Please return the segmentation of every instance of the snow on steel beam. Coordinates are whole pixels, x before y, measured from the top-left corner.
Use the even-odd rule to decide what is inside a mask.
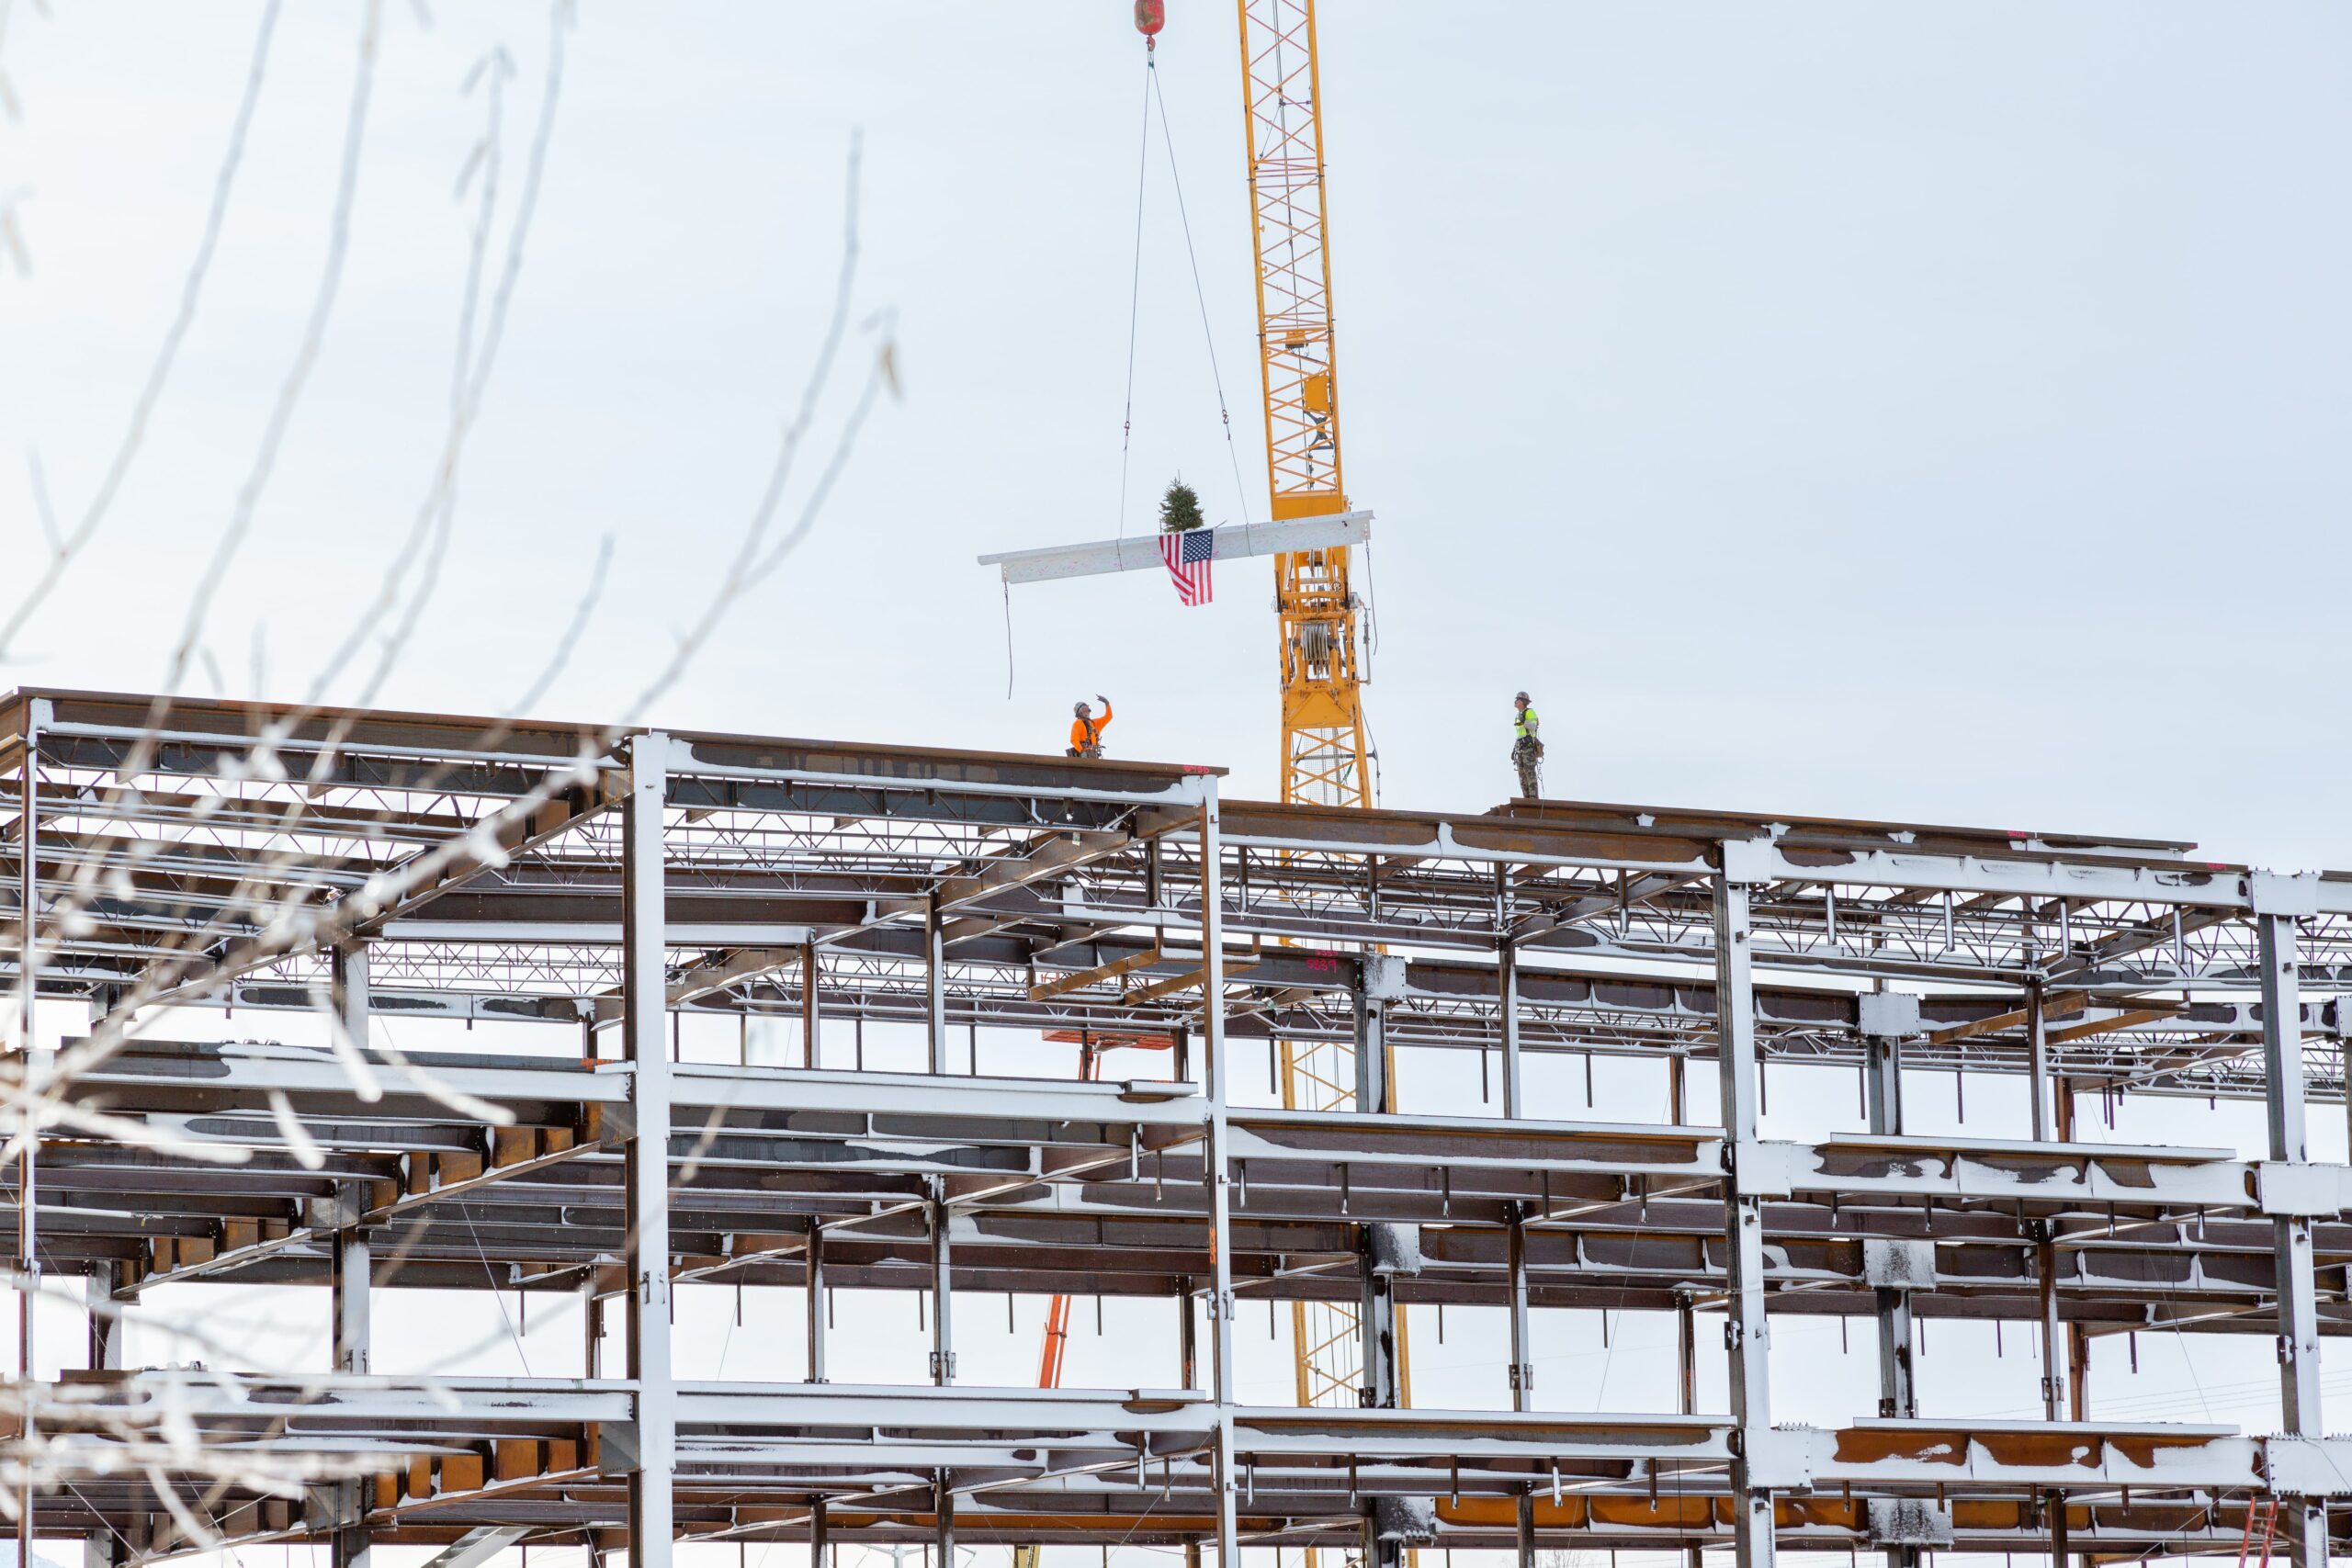
[[[477,1433],[514,1433],[517,1427],[546,1428],[550,1436],[582,1423],[627,1421],[634,1411],[630,1386],[626,1381],[450,1376],[418,1379],[328,1374],[297,1377],[254,1377],[212,1372],[166,1379],[157,1375],[52,1388],[44,1393],[41,1419],[51,1428],[113,1424],[144,1416],[188,1419],[201,1426],[255,1422],[293,1434],[348,1433],[393,1425],[447,1438]]]
[[[1768,1190],[2177,1205],[2202,1208],[2244,1208],[2256,1204],[2249,1165],[2219,1149],[2068,1145],[1851,1134],[1812,1145],[1767,1142],[1751,1145],[1777,1168],[1758,1178],[1772,1182]]]
[[[571,997],[517,992],[501,993],[453,990],[370,987],[368,1004],[371,1012],[379,1016],[477,1021],[559,1022],[576,1026],[588,1014],[578,999]],[[310,987],[244,981],[229,988],[227,994],[180,1005],[209,1006],[315,1013],[319,1004]]]
[[[2109,861],[2070,863],[2053,859],[2019,860],[1972,855],[1933,855],[1904,851],[1792,852],[1772,840],[1753,840],[1762,874],[1773,879],[2073,899],[2146,902],[2239,909],[2251,908],[2242,868],[2186,866],[2163,863],[2134,864]]]
[[[1299,853],[1402,856],[1639,872],[1703,874],[1718,862],[1724,842],[1754,843],[1760,857],[1753,871],[1773,882],[1849,885],[2091,901],[2126,901],[2238,910],[2252,908],[2251,886],[2264,878],[2309,886],[2315,913],[2352,913],[2352,874],[2314,874],[2286,879],[2240,865],[2185,861],[2174,845],[2060,847],[1994,835],[1949,847],[1905,829],[1818,841],[1726,820],[1719,824],[1644,814],[1623,821],[1562,816],[1363,811],[1235,801],[1226,803],[1227,846]]]
[[[978,1078],[871,1072],[845,1075],[834,1070],[757,1067],[684,1062],[675,1066],[673,1100],[681,1110],[805,1111],[944,1119],[972,1128],[989,1120],[1007,1123],[1010,1131],[1063,1122],[1198,1128],[1202,1115],[1196,1085],[1152,1080],[1086,1082],[1055,1079]]]
[[[1057,1438],[1114,1433],[1207,1434],[1214,1426],[1217,1408],[1197,1391],[1139,1389],[1109,1393],[1079,1389],[783,1383],[777,1384],[681,1382],[678,1387],[678,1422],[681,1429],[728,1428],[744,1436],[760,1427],[887,1427],[899,1434],[967,1432],[978,1436],[1015,1431]]]
[[[1009,584],[1165,568],[1158,533],[1147,533],[1114,540],[988,554],[978,558],[978,565],[999,565],[1003,581]],[[1353,511],[1291,521],[1229,525],[1210,530],[1215,538],[1215,558],[1222,560],[1369,544],[1372,511]]]
[[[1205,777],[1224,774],[1222,766],[1120,760],[1094,761],[1034,754],[886,746],[829,741],[678,734],[672,740],[684,752],[669,783],[669,804],[692,808],[767,810],[812,808],[810,805],[767,804],[757,784],[833,786],[820,804],[828,815],[888,817],[885,795],[977,798],[1030,797],[1038,802],[1196,806],[1205,794]],[[1021,818],[1040,829],[1061,825],[1057,818],[1030,813]],[[935,804],[919,815],[942,816]]]
[[[603,730],[596,726],[509,720],[482,716],[176,697],[164,699],[163,721],[153,726],[157,697],[147,694],[27,688],[0,702],[40,696],[51,701],[55,721],[44,728],[44,739],[51,735],[120,739],[151,736],[167,745],[245,752],[274,726],[288,726],[277,743],[280,751],[313,751],[330,745],[339,756],[416,759],[454,754],[540,766],[578,761],[584,748],[602,749]]]
[[[76,1089],[100,1089],[108,1106],[163,1111],[181,1104],[197,1111],[218,1104],[225,1094],[243,1094],[255,1106],[272,1090],[285,1093],[302,1110],[312,1096],[326,1106],[358,1104],[353,1076],[343,1059],[322,1048],[249,1043],[187,1045],[138,1040],[76,1077]],[[410,1062],[445,1089],[517,1109],[526,1122],[551,1120],[554,1107],[590,1102],[616,1103],[625,1097],[625,1082],[613,1072],[590,1072],[560,1061],[540,1063],[523,1058],[491,1059],[435,1053],[413,1055]],[[363,1113],[379,1119],[393,1115],[449,1119],[449,1112],[416,1084],[413,1073],[377,1053],[368,1053],[385,1099]]]
[[[401,919],[382,929],[375,940],[393,943],[461,942],[479,945],[619,947],[622,938],[618,919],[570,919],[560,915],[617,911],[617,900],[593,896],[543,895],[550,918],[532,920],[475,919],[459,908],[430,919]],[[794,905],[796,913],[812,918],[783,921],[741,919],[725,922],[684,921],[665,925],[665,944],[673,948],[798,946],[825,929],[838,929],[865,919],[869,906],[861,900],[772,900]],[[465,895],[453,895],[450,903],[462,903]]]
[[[1235,1444],[1247,1456],[1334,1455],[1436,1465],[1448,1461],[1468,1463],[1498,1460],[1646,1461],[1656,1460],[1689,1464],[1727,1464],[1736,1426],[1728,1416],[1380,1409],[1242,1407],[1234,1411]]]
[[[2183,860],[2199,847],[2194,841],[1845,818],[1562,800],[1512,801],[1494,813],[1515,820],[1577,824],[1589,827],[1633,827],[1721,839],[1776,838],[1805,849],[1873,843],[1884,847],[1917,846],[1933,852],[2006,855],[2092,855]]]
[[[1874,1420],[1835,1430],[1784,1428],[1749,1435],[1755,1464],[1769,1470],[1773,1486],[1802,1489],[1817,1484],[2188,1488],[2235,1490],[2267,1487],[2275,1474],[2306,1495],[2352,1495],[2352,1438],[2270,1438],[2244,1436],[2233,1427],[2179,1425],[2113,1426],[2093,1423],[1953,1423],[1929,1420]]]
[[[1507,1123],[1469,1119],[1236,1109],[1229,1113],[1235,1158],[1345,1160],[1352,1165],[1557,1170],[1720,1179],[1723,1174],[1721,1132],[1636,1124],[1516,1122]]]

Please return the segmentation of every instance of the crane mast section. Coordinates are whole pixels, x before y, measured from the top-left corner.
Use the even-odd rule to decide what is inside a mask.
[[[1336,373],[1319,93],[1313,0],[1238,0],[1245,85],[1265,434],[1272,517],[1280,522],[1347,511]],[[1276,557],[1279,675],[1282,694],[1282,793],[1283,800],[1357,807],[1370,805],[1353,597],[1346,548],[1327,548]]]
[[[1348,512],[1341,454],[1313,0],[1238,0],[1271,517],[1280,523]],[[1282,732],[1281,792],[1283,801],[1360,807],[1371,805],[1349,550],[1340,546],[1277,554],[1275,574]],[[1303,1406],[1355,1405],[1364,1372],[1360,1314],[1351,1305],[1296,1302],[1291,1309],[1295,1399]],[[1284,1106],[1326,1111],[1354,1107],[1357,1077],[1353,1050],[1341,1042],[1277,1042]]]
[[[1273,517],[1278,520],[1346,510],[1336,389],[1319,94],[1312,0],[1239,0],[1246,89],[1261,341],[1260,355]]]

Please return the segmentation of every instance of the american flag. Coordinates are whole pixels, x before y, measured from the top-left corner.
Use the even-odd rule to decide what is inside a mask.
[[[1214,530],[1205,527],[1164,533],[1160,538],[1160,552],[1183,605],[1195,608],[1213,600],[1212,566],[1216,549]]]

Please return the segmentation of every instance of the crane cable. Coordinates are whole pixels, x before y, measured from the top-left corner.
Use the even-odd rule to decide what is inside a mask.
[[[1124,542],[1130,477],[1134,388],[1138,340],[1141,254],[1147,201],[1149,139],[1153,107],[1157,105],[1172,186],[1174,192],[1225,439],[1241,519],[1249,518],[1248,490],[1242,477],[1210,320],[1169,120],[1156,69],[1156,40],[1147,36],[1146,69],[1138,150],[1136,215],[1131,259],[1129,337],[1123,415],[1118,518],[1119,538]],[[1013,641],[1008,579],[1004,592],[1008,661],[1008,700],[1013,690]]]
[[[1220,415],[1220,420],[1237,491],[1240,521],[1249,521],[1248,491],[1242,479],[1210,321],[1172,141],[1172,133],[1154,66],[1148,64],[1148,78],[1154,99],[1159,103],[1160,122],[1171,181],[1177,203]],[[1130,388],[1132,384],[1132,324]]]
[[[1140,264],[1147,188],[1147,170],[1151,111],[1156,85],[1156,44],[1147,37],[1147,57],[1138,152],[1136,214],[1131,273],[1130,324],[1123,424],[1119,503],[1119,538],[1124,541],[1128,486],[1134,389],[1140,295]]]
[[[1118,537],[1124,542],[1129,483],[1134,387],[1139,316],[1141,252],[1146,206],[1148,160],[1151,113],[1156,93],[1156,42],[1147,36],[1147,58],[1139,133],[1136,210],[1131,265],[1130,322],[1122,432],[1121,464],[1118,503]],[[1007,646],[1007,700],[1012,698],[1014,681],[1013,637],[1009,577],[1004,583],[1004,607]]]

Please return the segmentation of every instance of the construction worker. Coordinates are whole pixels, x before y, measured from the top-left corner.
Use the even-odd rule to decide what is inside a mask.
[[[1089,705],[1081,700],[1074,705],[1074,719],[1069,734],[1069,756],[1097,760],[1102,758],[1102,732],[1112,720],[1114,714],[1107,697],[1098,694],[1097,700],[1103,706],[1100,720],[1094,718]]]
[[[1540,720],[1525,691],[1520,691],[1514,697],[1514,738],[1510,756],[1517,773],[1520,797],[1532,799],[1540,797],[1540,764],[1545,750],[1539,735]]]

